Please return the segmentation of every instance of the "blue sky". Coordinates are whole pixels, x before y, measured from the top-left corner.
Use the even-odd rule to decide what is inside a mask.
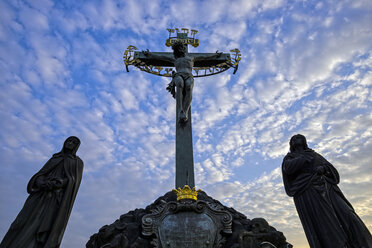
[[[22,207],[27,196],[26,187],[29,180],[55,152],[59,151],[66,137],[76,135],[83,141],[77,154],[86,162],[83,179],[61,247],[82,247],[101,226],[111,223],[122,214],[138,207],[144,207],[174,187],[175,127],[175,102],[165,89],[169,79],[146,74],[133,67],[127,74],[122,60],[123,54],[128,45],[134,45],[141,50],[172,51],[163,44],[168,36],[167,28],[190,28],[199,30],[200,47],[190,48],[190,52],[214,52],[240,48],[242,59],[237,73],[233,75],[231,70],[216,76],[195,79],[192,107],[195,170],[197,187],[251,218],[264,217],[273,226],[284,233],[288,240],[297,247],[308,247],[304,234],[291,198],[286,196],[283,188],[280,167],[283,156],[288,152],[288,141],[293,134],[301,133],[307,136],[310,146],[323,155],[339,170],[341,177],[341,188],[367,226],[372,231],[372,86],[372,2],[368,0],[306,1],[266,0],[226,1],[113,1],[37,1],[0,1],[0,8],[0,148],[1,171],[0,178],[0,240]]]

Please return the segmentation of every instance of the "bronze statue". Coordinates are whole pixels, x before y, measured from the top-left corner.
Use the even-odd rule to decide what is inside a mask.
[[[180,41],[176,41],[172,46],[174,58],[167,56],[161,55],[157,55],[148,51],[143,51],[143,54],[150,59],[156,59],[166,61],[173,63],[175,67],[177,72],[173,74],[171,83],[168,85],[167,89],[177,101],[178,106],[180,106],[179,115],[179,122],[183,123],[187,122],[188,118],[188,113],[191,105],[192,97],[192,92],[194,84],[194,80],[192,72],[194,65],[194,61],[201,60],[206,60],[220,57],[222,53],[217,51],[214,55],[205,55],[196,57],[188,56],[186,51],[186,47],[184,43]],[[176,98],[176,94],[178,95]]]
[[[189,30],[183,27],[181,32],[179,29],[168,29],[169,33],[169,37],[166,41],[166,46],[172,46],[173,53],[167,52],[161,52],[137,51],[135,46],[129,45],[127,49],[124,53],[124,61],[127,71],[129,66],[134,66],[145,72],[160,76],[171,77],[173,78],[166,88],[176,100],[176,144],[175,161],[176,173],[175,184],[177,189],[182,188],[186,185],[192,188],[195,186],[192,132],[191,103],[193,95],[194,77],[204,77],[221,73],[231,68],[234,68],[234,75],[237,70],[241,55],[239,49],[229,50],[235,54],[217,52],[213,53],[188,53],[188,45],[195,47],[199,47],[199,40],[195,38],[196,30],[191,30],[192,37],[188,37]],[[172,36],[175,30],[177,31],[177,36]]]
[[[54,154],[50,160],[30,179],[27,188],[29,195],[22,209],[10,227],[0,245],[1,248],[19,248],[23,247],[34,248],[54,248],[59,247],[70,215],[77,192],[81,181],[83,169],[83,162],[76,154],[81,141],[76,136],[71,136],[65,141],[61,152]]]
[[[308,148],[305,136],[298,134],[292,137],[290,141],[290,151],[284,158],[282,166],[283,180],[286,192],[289,196],[293,197],[295,205],[309,243],[311,248],[353,248],[372,247],[372,237],[369,231],[362,221],[355,212],[352,206],[343,194],[337,185],[340,180],[339,175],[334,166],[319,154]]]

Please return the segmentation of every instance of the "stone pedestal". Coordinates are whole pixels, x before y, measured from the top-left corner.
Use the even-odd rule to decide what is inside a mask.
[[[103,226],[98,233],[92,235],[85,247],[90,248],[148,248],[152,247],[163,248],[210,248],[214,247],[223,248],[288,248],[293,247],[286,240],[282,232],[277,231],[274,227],[270,226],[265,219],[261,218],[247,219],[247,217],[233,209],[223,205],[218,201],[210,197],[204,192],[198,193],[198,201],[187,200],[176,201],[176,193],[169,192],[144,209],[137,209],[121,216],[112,224]]]

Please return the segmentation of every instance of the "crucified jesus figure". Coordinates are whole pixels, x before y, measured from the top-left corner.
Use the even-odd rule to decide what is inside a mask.
[[[177,71],[172,75],[172,80],[168,85],[167,89],[177,101],[179,108],[178,118],[179,123],[186,123],[188,120],[188,113],[191,105],[192,97],[192,92],[194,83],[194,79],[192,74],[192,70],[194,65],[194,61],[199,60],[206,60],[220,57],[222,53],[217,51],[215,55],[209,55],[193,57],[189,56],[186,52],[186,47],[182,41],[176,41],[172,46],[174,58],[162,55],[153,54],[148,51],[143,51],[143,54],[150,59],[160,60],[164,60],[173,63]],[[177,97],[175,96],[177,91]]]

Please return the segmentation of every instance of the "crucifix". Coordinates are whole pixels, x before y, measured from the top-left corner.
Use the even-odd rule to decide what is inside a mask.
[[[167,89],[176,100],[176,175],[175,184],[176,188],[183,188],[186,184],[191,188],[195,187],[193,152],[191,114],[191,108],[192,92],[194,84],[194,78],[208,76],[223,72],[230,68],[234,68],[234,75],[238,67],[241,55],[238,49],[230,50],[234,53],[232,57],[229,53],[222,53],[217,51],[214,53],[188,53],[188,44],[197,47],[199,44],[199,40],[195,38],[196,30],[191,30],[192,37],[188,37],[189,30],[182,27],[181,31],[178,29],[168,29],[169,33],[169,37],[166,41],[166,46],[172,47],[174,53],[166,52],[134,51],[138,49],[133,46],[129,46],[124,54],[124,61],[128,72],[128,66],[133,65],[143,71],[159,76],[172,77],[171,81],[168,85]],[[177,36],[171,36],[176,31]]]

